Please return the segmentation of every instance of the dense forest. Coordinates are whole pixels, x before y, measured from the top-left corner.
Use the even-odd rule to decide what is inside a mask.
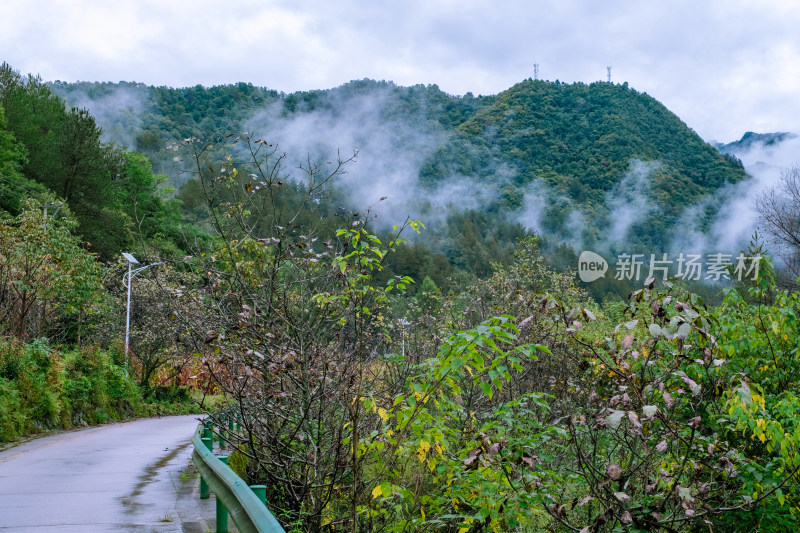
[[[494,97],[449,96],[434,86],[402,87],[363,79],[335,89],[286,95],[244,84],[210,88],[168,89],[132,84],[46,84],[3,63],[0,76],[0,441],[38,430],[105,421],[177,406],[191,395],[213,421],[239,420],[229,464],[249,483],[267,485],[269,507],[288,532],[305,532],[764,531],[796,530],[800,511],[800,349],[797,336],[800,297],[775,283],[775,271],[759,239],[743,244],[753,267],[749,278],[729,284],[713,305],[675,280],[650,278],[619,298],[599,298],[575,279],[575,242],[629,249],[665,244],[685,208],[746,177],[740,163],[704,143],[660,103],[623,85],[525,81]],[[132,283],[130,350],[125,356],[125,251],[135,255],[141,269]],[[647,195],[647,208],[619,227],[623,212],[614,195],[631,205]]]
[[[218,139],[248,131],[288,153],[288,168],[326,161],[341,151],[359,150],[358,164],[327,190],[318,192],[332,205],[357,211],[372,206],[380,216],[376,228],[379,232],[408,217],[423,220],[428,228],[387,267],[418,278],[429,276],[441,287],[461,272],[481,276],[489,275],[492,261],[509,262],[517,238],[537,233],[553,267],[560,271],[575,267],[580,248],[608,251],[612,257],[620,252],[666,253],[688,223],[699,232],[707,230],[729,190],[725,187],[747,177],[740,161],[709,146],[658,101],[623,84],[594,83],[590,85],[526,80],[495,96],[449,96],[434,85],[402,87],[389,82],[359,80],[328,90],[283,94],[245,84],[177,89],[128,83],[52,83],[51,90],[73,105],[86,106],[103,120],[107,138],[145,153],[176,187],[190,219],[205,220],[196,182],[166,146],[185,138]],[[627,294],[632,287],[606,279],[588,287],[596,298]],[[385,205],[375,206],[386,195]]]

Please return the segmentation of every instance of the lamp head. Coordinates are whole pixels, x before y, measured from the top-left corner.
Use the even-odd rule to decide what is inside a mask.
[[[122,254],[127,261],[132,264],[139,264],[139,261],[135,259],[135,258],[132,254],[123,252]]]

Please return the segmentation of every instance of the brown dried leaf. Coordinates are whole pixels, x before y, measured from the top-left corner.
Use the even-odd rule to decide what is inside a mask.
[[[630,496],[624,492],[615,492],[614,495],[621,503],[625,503],[630,500]]]
[[[632,345],[634,338],[634,334],[632,333],[628,333],[623,339],[621,343],[621,346],[622,350],[627,350]]]
[[[612,463],[607,465],[606,469],[606,473],[611,480],[617,480],[621,478],[622,474],[622,470],[620,466]]]
[[[671,394],[667,392],[664,392],[663,395],[664,400],[667,408],[672,408],[674,404],[674,400]]]

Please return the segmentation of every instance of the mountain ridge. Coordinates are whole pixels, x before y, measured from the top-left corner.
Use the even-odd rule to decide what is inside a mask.
[[[361,79],[330,89],[285,94],[243,83],[207,88],[200,86],[175,89],[134,84],[50,84],[54,91],[71,105],[87,105],[108,134],[151,157],[156,171],[168,174],[177,186],[184,175],[163,149],[171,140],[187,137],[222,137],[229,132],[254,131],[290,152],[321,161],[340,150],[360,149],[360,165],[343,185],[349,199],[364,205],[388,194],[397,207],[383,218],[433,217],[431,241],[447,240],[456,230],[448,226],[449,213],[471,209],[488,217],[487,225],[514,224],[557,241],[610,248],[666,249],[688,207],[706,202],[721,190],[748,178],[740,161],[708,144],[659,101],[622,83],[563,83],[528,79],[492,96],[451,96],[434,85],[399,86],[391,82]],[[697,228],[708,227],[717,212],[712,204],[703,208]]]

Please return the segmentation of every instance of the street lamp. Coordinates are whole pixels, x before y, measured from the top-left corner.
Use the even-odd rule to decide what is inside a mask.
[[[411,323],[407,321],[403,318],[398,321],[401,326],[402,348],[402,355],[404,358],[405,352],[405,328],[411,328],[419,323]]]
[[[132,254],[128,253],[122,253],[123,257],[128,261],[128,271],[123,277],[123,284],[127,289],[127,303],[126,322],[125,345],[125,355],[126,371],[129,366],[128,362],[129,344],[130,317],[131,303],[131,287],[133,277],[140,272],[150,267],[164,263],[162,262],[154,263],[134,269],[131,266],[135,264],[140,264]]]

